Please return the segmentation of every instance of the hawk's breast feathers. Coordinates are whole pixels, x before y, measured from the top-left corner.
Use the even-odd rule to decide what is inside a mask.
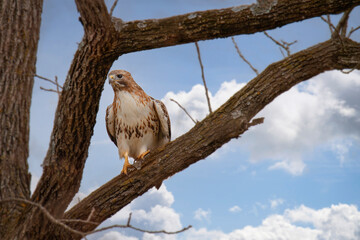
[[[121,70],[115,70],[110,73],[109,76],[114,72],[114,76],[121,76],[121,81],[117,82],[110,82],[114,90],[115,95],[113,103],[107,107],[106,114],[106,126],[109,137],[118,147],[120,157],[124,157],[127,153],[131,157],[136,158],[146,151],[154,149],[163,145],[170,141],[171,133],[169,116],[165,106],[161,101],[154,99],[146,94],[136,83],[128,72]]]

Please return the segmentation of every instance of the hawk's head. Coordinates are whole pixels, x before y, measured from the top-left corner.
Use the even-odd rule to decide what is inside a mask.
[[[109,78],[109,82],[115,92],[124,90],[127,91],[137,91],[141,90],[142,91],[141,87],[135,82],[130,73],[124,70],[114,70],[110,72],[108,76]]]

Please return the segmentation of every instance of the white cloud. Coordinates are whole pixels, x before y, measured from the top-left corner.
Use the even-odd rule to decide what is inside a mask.
[[[113,231],[106,233],[102,238],[101,236],[100,240],[121,240],[119,239],[124,240],[138,240],[138,238],[134,237],[130,237],[123,234],[119,232]]]
[[[194,213],[194,219],[201,221],[206,220],[206,221],[210,221],[210,219],[211,211],[209,210],[204,210],[201,208],[197,209]]]
[[[243,210],[238,206],[236,205],[230,208],[229,209],[230,212],[235,213],[240,212]]]
[[[254,163],[266,160],[271,162],[269,170],[282,169],[294,175],[301,175],[305,168],[304,155],[312,151],[318,146],[328,145],[331,150],[338,156],[341,164],[346,161],[346,154],[354,141],[360,141],[360,72],[356,71],[346,75],[336,71],[332,71],[320,75],[291,89],[277,98],[257,115],[266,118],[264,123],[249,130],[237,142],[242,149],[250,153],[250,161]],[[188,131],[194,124],[178,106],[168,99],[173,98],[183,105],[194,118],[201,120],[207,115],[208,111],[203,85],[195,85],[189,92],[167,93],[163,100],[168,108],[171,119],[174,138]],[[213,109],[217,108],[244,85],[233,81],[223,83],[215,95],[210,94]]]
[[[237,229],[229,233],[225,233],[218,230],[207,230],[206,228],[196,229],[191,229],[178,239],[192,239],[190,240],[201,239],[242,240],[300,240],[304,239],[311,240],[355,240],[360,238],[360,213],[355,205],[340,204],[317,210],[304,206],[293,209],[287,209],[283,215],[271,215],[264,219],[260,226],[246,226],[241,229]]]
[[[196,228],[192,228],[184,233],[175,235],[157,234],[146,234],[134,233],[138,236],[127,236],[128,233],[134,234],[123,229],[124,233],[113,231],[106,233],[102,236],[101,240],[133,240],[137,239],[148,240],[199,240],[203,239],[216,240],[298,240],[306,239],[311,240],[355,240],[360,239],[360,212],[355,205],[339,204],[319,209],[313,209],[306,206],[302,205],[293,209],[287,209],[281,214],[274,214],[265,218],[259,226],[248,226],[226,233],[218,229]],[[164,229],[170,231],[182,229],[179,215],[171,206],[174,201],[172,194],[166,190],[164,183],[159,191],[153,189],[141,197],[152,202],[152,206],[148,206],[144,200],[142,202],[148,210],[143,210],[140,202],[136,203],[136,200],[120,212],[112,217],[110,221],[120,224],[126,223],[129,212],[133,212],[132,224],[143,229],[159,230]],[[195,219],[209,221],[211,212],[212,211],[199,208],[195,213]],[[284,199],[278,198],[270,200],[270,206],[274,208],[284,203]],[[266,205],[256,202],[255,207],[265,209]],[[232,209],[236,211],[241,208],[235,205]]]
[[[273,210],[274,209],[276,208],[284,203],[284,200],[280,198],[275,198],[277,199],[271,199],[270,202],[270,206]]]
[[[346,75],[335,71],[322,74],[309,81],[310,82],[294,87],[276,99],[262,111],[257,116],[265,116],[265,123],[245,133],[242,141],[246,149],[249,149],[252,161],[257,162],[266,159],[270,159],[274,162],[270,169],[284,169],[294,175],[300,175],[306,166],[303,160],[304,153],[310,152],[317,146],[324,144],[331,144],[345,139],[360,140],[360,88],[360,72],[355,72],[351,75]]]
[[[320,230],[320,233],[318,239],[330,240],[331,239],[338,239],[345,240],[360,239],[360,213],[356,206],[352,205],[342,204],[337,205],[332,205],[331,207],[318,210],[312,209],[303,205],[296,209],[292,210],[287,210],[284,215],[290,221],[294,223],[300,222],[311,224],[316,229]]]
[[[172,138],[174,139],[179,136],[183,134],[193,127],[195,125],[190,118],[185,114],[183,110],[178,107],[176,103],[170,101],[171,98],[175,100],[181,104],[189,113],[193,118],[200,121],[208,114],[208,107],[204,91],[205,91],[203,85],[197,84],[188,92],[181,91],[176,94],[172,92],[168,92],[162,100],[167,107],[170,117],[172,124]],[[217,108],[236,92],[242,88],[246,84],[238,83],[234,80],[228,82],[224,82],[214,96],[209,91],[209,95],[213,110]]]
[[[180,215],[170,206],[174,203],[174,198],[171,192],[167,191],[165,184],[163,183],[159,190],[152,188],[142,196],[136,199],[109,219],[114,224],[116,223],[121,224],[125,224],[128,219],[129,213],[132,213],[131,223],[133,225],[146,230],[157,230],[176,231],[182,229],[182,225],[180,219]],[[155,240],[159,239],[166,240],[171,240],[176,238],[175,235],[157,234],[152,234],[144,233],[142,237],[143,240]]]
[[[339,139],[341,140],[334,141],[331,146],[332,151],[336,154],[339,160],[341,165],[343,165],[345,162],[345,160],[349,151],[350,147],[352,146],[352,142],[350,140],[344,139]]]

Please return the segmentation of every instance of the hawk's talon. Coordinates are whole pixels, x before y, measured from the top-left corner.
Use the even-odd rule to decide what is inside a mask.
[[[146,155],[150,153],[150,150],[148,150],[144,152],[139,155],[136,159],[137,160],[141,159],[142,160]]]

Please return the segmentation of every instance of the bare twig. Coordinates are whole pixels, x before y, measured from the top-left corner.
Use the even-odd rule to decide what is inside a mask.
[[[48,89],[40,86],[40,89],[45,91],[54,92],[59,94],[60,93],[56,91],[58,90],[51,89]]]
[[[99,232],[114,228],[129,228],[140,232],[156,234],[156,233],[173,234],[177,234],[185,231],[193,227],[190,225],[180,230],[171,232],[163,230],[159,230],[155,231],[151,230],[146,230],[132,226],[130,223],[132,213],[129,214],[129,217],[126,225],[113,225],[87,232],[78,231],[65,224],[66,222],[70,223],[75,222],[80,222],[80,223],[97,225],[100,223],[89,221],[89,220],[96,209],[93,208],[87,220],[75,219],[57,219],[49,213],[46,208],[39,204],[29,200],[20,198],[6,198],[4,199],[0,199],[0,204],[8,202],[19,202],[23,204],[27,204],[32,205],[40,209],[43,214],[53,223],[62,227],[72,233],[79,235],[86,240],[87,240],[86,236]]]
[[[170,100],[176,103],[189,117],[194,123],[195,124],[199,121],[194,120],[192,117],[182,105],[175,100],[171,98]]]
[[[204,70],[201,58],[200,51],[199,47],[197,42],[195,42],[195,44],[197,52],[200,65],[202,74],[202,79],[204,84],[205,92],[205,93],[207,100],[209,111],[211,114],[212,112],[211,105],[207,87],[204,74]]]
[[[95,211],[95,207],[94,209],[93,207],[87,219],[87,221],[91,221],[91,219]]]
[[[281,47],[279,47],[279,49],[283,57],[286,58],[286,55]]]
[[[110,10],[110,11],[109,15],[112,16],[114,10],[118,2],[118,0],[115,0]]]
[[[349,16],[352,10],[352,8],[348,10],[344,12],[344,13],[337,26],[336,27],[335,32],[340,35],[339,36],[343,38],[346,37],[347,25],[349,17]]]
[[[114,228],[128,228],[141,232],[155,234],[162,233],[171,235],[173,234],[177,234],[185,231],[191,228],[192,226],[190,225],[180,230],[171,232],[163,230],[156,231],[146,230],[135,227],[131,225],[112,225],[103,228],[97,229],[93,231],[87,233],[87,235],[93,234],[98,232],[103,231]]]
[[[356,31],[360,29],[360,26],[359,26],[355,28],[354,29],[353,26],[349,32],[348,37],[349,39],[351,35]]]
[[[59,85],[57,81],[57,77],[55,75],[55,81],[52,80],[38,75],[36,73],[35,76],[36,77],[49,82],[55,85],[61,89],[63,89],[61,85]]]
[[[44,88],[42,87],[40,87],[40,89],[45,91],[54,92],[58,94],[59,97],[61,93],[61,90],[64,88],[58,83],[58,79],[56,75],[55,77],[55,81],[52,80],[35,74],[35,78],[36,77],[38,78],[49,82],[56,86],[56,90]]]
[[[296,39],[295,41],[288,43],[290,42],[288,42],[281,40],[281,42],[278,41],[271,36],[265,31],[264,30],[264,34],[269,38],[276,44],[286,51],[287,52],[287,56],[290,56],[291,54],[290,50],[290,46],[296,43],[297,41]],[[283,57],[284,55],[282,51]]]
[[[235,41],[234,37],[231,37],[233,43],[236,49],[238,54],[243,61],[249,65],[252,70],[257,74],[255,75],[259,75],[259,73],[257,69],[253,67],[251,63],[243,56],[236,42]]]
[[[354,68],[347,70],[340,70],[341,72],[345,74],[349,74],[355,70],[356,69],[358,69],[359,71],[360,67],[360,63],[358,63]]]
[[[330,15],[327,15],[327,19],[326,19],[322,16],[320,17],[324,22],[328,24],[331,35],[332,35],[336,28],[332,23],[331,20]]]
[[[127,223],[127,226],[130,226],[131,216],[132,218],[132,212],[130,212],[129,215]]]
[[[61,93],[60,88],[60,86],[62,90],[62,87],[59,85],[57,76],[55,76],[56,90],[59,96],[60,96]]]

